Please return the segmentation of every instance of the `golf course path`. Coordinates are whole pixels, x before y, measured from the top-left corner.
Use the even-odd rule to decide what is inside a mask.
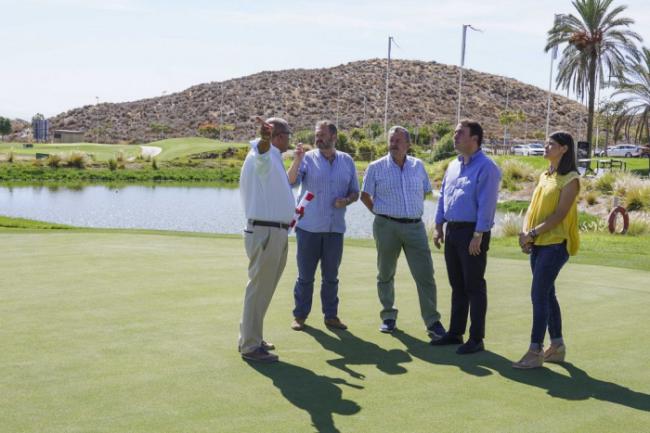
[[[146,157],[147,156],[155,157],[156,156],[162,151],[162,147],[152,146],[140,146],[142,150],[142,155]]]

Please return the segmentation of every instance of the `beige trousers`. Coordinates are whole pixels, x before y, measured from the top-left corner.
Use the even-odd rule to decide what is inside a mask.
[[[263,337],[263,321],[279,280],[286,265],[288,249],[288,230],[273,227],[253,226],[249,224],[244,232],[246,253],[249,259],[248,275],[249,279],[245,292],[242,318],[240,324],[239,349],[241,353],[248,353],[260,347]]]

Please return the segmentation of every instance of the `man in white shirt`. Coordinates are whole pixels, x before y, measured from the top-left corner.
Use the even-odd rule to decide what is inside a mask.
[[[286,264],[288,247],[288,231],[295,209],[295,200],[282,161],[281,154],[287,150],[291,131],[286,121],[279,118],[271,118],[261,123],[260,130],[261,138],[251,142],[251,148],[242,167],[240,179],[240,189],[247,225],[244,231],[246,252],[249,259],[248,275],[249,279],[245,292],[243,311],[240,327],[239,350],[243,358],[250,361],[273,362],[278,361],[278,356],[268,352],[274,349],[273,345],[263,340],[263,321],[272,297]]]

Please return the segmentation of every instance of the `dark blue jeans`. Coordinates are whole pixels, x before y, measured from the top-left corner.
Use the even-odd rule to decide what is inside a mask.
[[[311,310],[315,274],[319,261],[320,263],[322,280],[321,285],[321,301],[323,314],[326,319],[337,317],[339,299],[338,298],[338,270],[341,262],[343,249],[343,234],[331,232],[321,233],[314,233],[296,228],[298,277],[294,289],[295,308],[293,311],[294,317],[307,318]]]
[[[534,246],[530,256],[530,260],[533,277],[531,291],[531,297],[533,308],[533,322],[531,336],[531,343],[543,344],[545,334],[547,327],[551,339],[562,338],[562,328],[560,307],[555,294],[555,281],[561,269],[568,260],[569,256],[565,243],[543,246]]]

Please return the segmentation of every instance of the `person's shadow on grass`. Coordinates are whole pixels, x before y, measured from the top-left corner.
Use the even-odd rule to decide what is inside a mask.
[[[381,371],[393,375],[406,373],[407,369],[399,364],[411,362],[411,357],[406,351],[397,349],[387,350],[374,343],[364,340],[345,330],[332,330],[335,336],[318,329],[306,325],[303,332],[310,335],[327,350],[339,354],[341,358],[325,361],[329,364],[345,372],[358,379],[365,379],[364,375],[351,369],[348,365],[375,365]]]
[[[448,365],[455,365],[463,371],[476,376],[487,376],[495,372],[508,379],[527,385],[545,389],[550,396],[570,400],[585,400],[591,398],[618,404],[642,411],[650,411],[650,395],[635,391],[617,384],[590,377],[585,371],[568,362],[558,364],[568,371],[568,376],[559,373],[545,367],[529,370],[519,370],[512,368],[512,361],[500,355],[490,351],[486,351],[470,355],[457,355],[455,351],[457,346],[450,346],[432,347],[427,343],[397,329],[392,335],[403,343],[411,356],[433,364]]]
[[[312,371],[299,366],[280,361],[276,363],[268,364],[253,362],[247,362],[251,367],[260,373],[270,378],[286,399],[295,406],[308,412],[312,420],[312,424],[318,432],[325,433],[339,432],[334,423],[333,414],[348,415],[354,415],[362,409],[356,402],[342,398],[342,390],[338,385],[345,385],[358,389],[363,389],[362,386],[351,384],[342,379],[318,375]]]

